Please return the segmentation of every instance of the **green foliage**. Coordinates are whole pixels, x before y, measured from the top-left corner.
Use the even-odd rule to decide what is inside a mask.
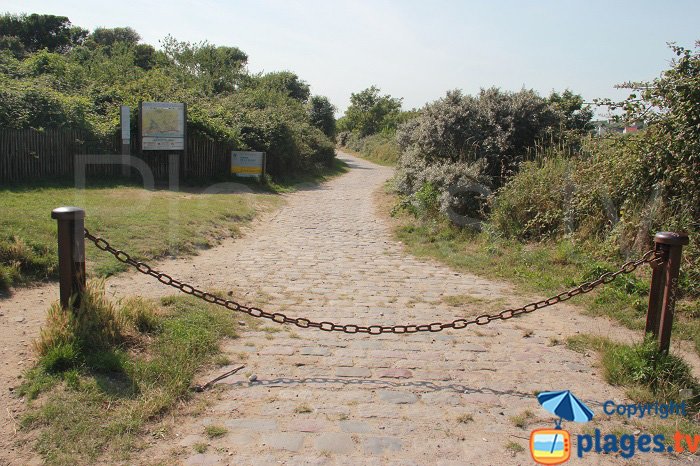
[[[290,71],[283,71],[279,72],[272,72],[256,77],[249,81],[248,86],[253,87],[257,87],[271,91],[280,93],[298,101],[303,103],[307,102],[310,96],[310,88],[308,84],[302,80],[294,73]]]
[[[593,116],[593,111],[590,106],[584,105],[584,101],[581,95],[575,94],[570,90],[566,89],[562,93],[552,92],[547,100],[551,106],[558,115],[561,129],[565,131],[573,131],[580,134],[589,130],[591,126],[590,123]]]
[[[422,187],[410,196],[403,198],[397,208],[404,209],[415,217],[423,219],[436,218],[439,212],[439,204],[440,191],[430,182],[425,182]]]
[[[700,53],[673,46],[678,58],[660,78],[651,83],[625,85],[640,91],[618,106],[625,108],[627,121],[643,121],[646,128],[635,134],[582,140],[575,153],[566,144],[557,150],[540,151],[537,160],[523,164],[519,173],[500,190],[494,200],[492,220],[499,233],[523,240],[535,240],[569,234],[581,239],[597,238],[624,255],[636,254],[649,248],[651,236],[658,230],[700,232],[700,156],[700,96],[697,90],[700,86]],[[682,291],[691,296],[700,296],[700,236],[691,234],[691,245],[683,251],[685,259],[680,282]]]
[[[576,351],[594,350],[601,353],[605,379],[611,384],[626,387],[628,396],[638,402],[651,402],[660,400],[680,402],[679,390],[690,389],[695,395],[689,400],[691,412],[696,412],[700,406],[700,385],[686,362],[679,357],[672,354],[659,353],[656,341],[650,337],[641,343],[630,345],[615,343],[605,338],[586,335],[577,335],[568,339],[567,346]]]
[[[158,315],[158,307],[152,302],[140,297],[132,297],[126,299],[121,305],[121,314],[125,322],[136,330],[141,333],[153,333],[160,330],[160,319]]]
[[[484,89],[476,96],[465,95],[457,90],[448,92],[445,97],[427,105],[417,114],[400,126],[396,134],[396,141],[401,152],[396,182],[397,189],[402,195],[410,197],[429,180],[440,192],[440,209],[444,214],[455,213],[451,218],[484,219],[489,207],[486,200],[492,189],[500,187],[515,174],[534,149],[568,141],[580,141],[591,114],[589,109],[582,107],[583,99],[567,90],[560,95],[555,93],[546,100],[532,91],[504,92],[496,88]],[[550,229],[552,223],[560,222],[561,212],[549,210],[529,219],[530,212],[516,212],[521,218],[498,218],[503,223],[510,223],[509,228],[526,228],[537,231]],[[544,182],[539,190],[527,193],[532,197],[543,199],[566,183],[555,174],[554,189]],[[513,200],[507,199],[500,204],[513,204]],[[477,227],[477,222],[467,221],[469,225]],[[532,183],[524,178],[522,184]],[[507,207],[502,211],[511,214]]]
[[[90,282],[82,296],[79,307],[73,312],[68,312],[61,307],[59,303],[54,303],[49,310],[46,323],[35,343],[36,352],[40,357],[51,356],[52,352],[59,348],[63,351],[70,349],[76,354],[87,355],[94,351],[109,349],[123,342],[125,331],[123,317],[112,303],[105,296],[103,282]]]
[[[352,150],[360,153],[360,155],[369,160],[382,165],[393,166],[397,164],[400,156],[400,151],[394,135],[386,133],[380,133],[361,138],[357,137],[355,133],[348,133],[348,137],[344,137],[345,142],[344,146]]]
[[[309,117],[312,125],[319,129],[328,137],[333,140],[335,139],[336,131],[335,108],[330,102],[327,97],[321,96],[312,96],[309,101],[308,106]]]
[[[48,373],[62,372],[77,366],[81,361],[80,351],[75,342],[59,342],[53,346],[49,347],[42,356],[40,363],[41,367]]]
[[[130,27],[98,28],[88,35],[74,33],[67,18],[44,15],[0,16],[0,126],[19,129],[67,127],[85,130],[93,139],[112,138],[119,124],[119,106],[123,104],[136,109],[139,101],[177,101],[188,103],[188,130],[241,149],[268,151],[269,168],[274,176],[290,176],[292,171],[308,171],[333,164],[334,108],[326,98],[318,97],[310,101],[310,87],[294,73],[286,71],[251,76],[246,69],[248,56],[237,47],[213,45],[205,41],[197,43],[183,42],[169,36],[162,41],[162,52],[150,45],[139,43],[140,35]]]
[[[351,103],[344,115],[338,122],[338,130],[356,132],[360,138],[383,131],[394,131],[399,120],[402,99],[380,94],[381,90],[374,85],[360,92],[351,94]]]
[[[86,30],[73,26],[67,17],[62,16],[39,14],[22,14],[18,15],[6,13],[0,16],[0,37],[9,38],[15,38],[15,40],[6,40],[0,43],[14,51],[21,52],[34,52],[44,49],[53,52],[64,52],[83,41],[87,34]]]
[[[134,30],[128,27],[106,28],[98,27],[88,36],[85,42],[86,46],[93,48],[100,46],[110,47],[118,42],[134,45],[138,44],[141,39],[140,35]]]
[[[525,240],[532,239],[540,239],[551,235],[568,233],[572,228],[571,222],[573,186],[571,181],[573,161],[562,157],[554,157],[538,162],[527,162],[522,165],[519,172],[495,197],[491,217],[491,221],[498,231],[509,237],[514,237]]]
[[[485,161],[485,174],[491,177],[491,185],[496,187],[515,172],[519,163],[524,159],[528,149],[533,147],[557,126],[557,115],[545,99],[538,96],[534,91],[504,92],[495,87],[480,92],[476,97],[464,95],[459,91],[449,91],[445,97],[425,106],[418,117],[402,127],[396,136],[403,151],[411,151],[428,164]]]
[[[205,41],[199,43],[179,42],[171,36],[167,36],[162,42],[163,52],[173,65],[179,79],[189,87],[193,87],[207,95],[211,95],[234,91],[244,78],[244,69],[249,56],[236,47],[216,46]]]

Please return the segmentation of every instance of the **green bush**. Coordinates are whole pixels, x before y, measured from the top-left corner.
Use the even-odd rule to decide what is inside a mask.
[[[171,37],[164,39],[162,52],[139,42],[139,35],[129,28],[97,29],[84,40],[44,49],[36,46],[36,40],[52,45],[57,33],[64,34],[68,18],[43,15],[3,15],[0,24],[22,33],[0,43],[8,50],[0,50],[0,127],[21,129],[67,127],[85,130],[90,136],[111,138],[118,129],[120,104],[136,108],[140,101],[172,101],[188,103],[188,129],[241,150],[268,151],[270,173],[277,177],[291,175],[295,172],[314,171],[320,165],[332,166],[335,121],[332,106],[326,98],[315,96],[310,99],[310,87],[295,74],[289,71],[252,75],[246,71],[247,55],[236,47],[216,46],[207,42],[197,43],[180,42]],[[3,270],[0,275],[10,277],[10,271]]]
[[[525,240],[532,239],[538,240],[547,236],[568,233],[574,228],[571,222],[573,188],[571,178],[574,160],[561,157],[557,157],[537,162],[528,162],[522,165],[518,174],[498,192],[494,199],[490,220],[497,230],[506,236]]]
[[[663,179],[650,179],[650,169],[647,165],[647,148],[644,141],[647,136],[643,132],[637,135],[585,140],[579,153],[573,155],[551,151],[534,161],[524,163],[518,173],[494,196],[490,220],[498,232],[504,236],[526,241],[571,235],[582,241],[596,241],[604,243],[611,254],[625,257],[638,254],[650,248],[651,239],[656,231],[697,231],[698,219],[693,219],[688,210],[690,206],[681,209],[663,186]],[[700,256],[697,235],[692,236],[692,244],[684,250],[685,263],[681,277],[681,289],[692,296],[700,295]],[[673,167],[657,167],[661,169],[675,170]]]
[[[657,342],[650,338],[643,343],[631,346],[623,345],[613,345],[603,354],[603,365],[605,369],[605,377],[612,385],[631,386],[639,386],[650,391],[654,398],[645,401],[651,401],[656,399],[680,401],[679,396],[679,389],[692,389],[697,395],[700,385],[693,376],[688,364],[679,357],[669,354],[658,353]],[[692,403],[697,405],[700,400],[699,394]]]
[[[364,157],[376,163],[393,166],[397,164],[400,156],[400,149],[396,141],[395,134],[386,132],[379,133],[361,138],[355,133],[346,132],[339,136],[341,145],[351,150],[359,153]]]

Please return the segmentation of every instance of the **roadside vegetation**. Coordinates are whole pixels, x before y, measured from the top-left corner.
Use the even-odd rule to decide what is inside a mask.
[[[525,289],[549,295],[618,268],[623,261],[637,257],[650,248],[655,231],[688,231],[692,244],[685,248],[673,337],[692,341],[700,354],[700,234],[699,135],[700,107],[694,91],[700,87],[700,51],[671,46],[677,57],[661,77],[649,83],[626,83],[633,91],[628,101],[600,103],[620,109],[618,125],[642,128],[631,134],[594,134],[591,122],[592,112],[579,96],[568,90],[545,98],[525,89],[514,94],[494,89],[483,90],[475,97],[455,91],[419,110],[416,115],[397,127],[395,142],[400,151],[396,175],[389,190],[396,199],[392,213],[398,220],[397,235],[413,253],[437,258],[457,268],[513,281]],[[634,274],[621,277],[607,287],[577,298],[590,314],[609,316],[631,329],[643,330],[648,297],[650,270],[646,266]]]
[[[0,129],[72,128],[85,131],[91,144],[114,139],[118,130],[120,104],[133,108],[132,133],[136,134],[138,101],[171,101],[188,103],[188,131],[229,145],[234,149],[264,151],[268,157],[267,170],[270,175],[262,187],[251,185],[256,192],[283,192],[292,190],[295,183],[317,181],[345,169],[335,160],[335,109],[325,96],[312,95],[309,85],[290,70],[253,75],[247,69],[248,54],[234,46],[183,42],[169,36],[160,41],[158,48],[142,42],[138,33],[128,27],[85,29],[71,23],[68,17],[51,15],[0,13]],[[55,228],[48,215],[53,208],[63,204],[77,204],[88,209],[87,228],[106,235],[143,259],[186,254],[217,243],[219,239],[236,234],[240,225],[250,220],[255,213],[278,203],[269,196],[200,194],[202,188],[194,187],[186,193],[140,190],[127,180],[91,180],[91,188],[79,192],[60,180],[35,180],[21,185],[1,187],[0,197],[5,219],[0,227],[0,294],[12,286],[56,277]],[[120,264],[96,254],[94,272],[103,277],[120,270]],[[203,184],[231,180],[224,176],[216,180],[198,180]]]
[[[27,374],[18,392],[29,400],[29,408],[21,420],[22,431],[36,440],[36,449],[48,464],[92,464],[109,460],[127,463],[131,454],[145,446],[144,434],[173,408],[190,399],[193,378],[197,372],[211,364],[219,352],[219,342],[225,338],[237,338],[238,320],[247,321],[246,329],[256,323],[220,307],[207,304],[190,297],[169,297],[156,301],[134,298],[115,303],[106,299],[101,282],[91,282],[76,314],[62,310],[57,303],[50,308],[47,320],[34,346],[40,360]],[[206,434],[211,437],[221,435],[223,430],[211,427]]]
[[[360,92],[351,94],[351,103],[343,117],[337,121],[338,143],[342,148],[378,164],[389,166],[397,165],[401,153],[396,141],[396,131],[399,126],[415,117],[419,113],[415,110],[407,111],[402,110],[402,99],[393,97],[389,95],[381,95],[381,90],[374,85]]]
[[[398,153],[396,177],[387,185],[383,206],[394,217],[396,237],[415,255],[435,258],[460,270],[510,281],[525,290],[549,296],[618,269],[622,262],[639,256],[651,247],[655,231],[687,231],[692,241],[684,250],[672,339],[692,342],[700,355],[700,155],[700,98],[700,42],[694,50],[671,46],[676,58],[669,69],[653,82],[624,84],[632,93],[625,102],[600,102],[620,111],[618,125],[640,128],[632,134],[597,134],[591,130],[591,111],[579,96],[568,90],[543,98],[528,90],[510,94],[493,88],[473,97],[452,90],[442,99],[426,105],[412,118],[398,126],[392,142],[383,132],[357,139],[367,143],[374,138],[388,140]],[[700,433],[697,418],[700,407],[700,384],[679,354],[659,354],[655,341],[643,338],[651,272],[646,265],[589,294],[575,297],[589,315],[609,317],[640,334],[639,343],[625,344],[592,335],[577,335],[568,339],[567,346],[575,351],[596,353],[605,379],[612,385],[623,387],[628,397],[635,402],[686,401],[689,415],[622,421],[637,428],[665,434],[670,440],[676,430],[693,435]],[[342,143],[357,138],[357,134],[338,139]],[[371,149],[361,154],[372,160]],[[516,425],[526,421],[516,418]]]
[[[17,286],[57,278],[56,222],[50,218],[51,209],[64,205],[79,205],[86,209],[85,226],[94,234],[102,235],[116,246],[122,248],[140,260],[187,256],[217,245],[221,240],[239,235],[241,229],[256,216],[280,206],[283,201],[279,195],[322,182],[347,171],[347,165],[335,158],[332,166],[310,173],[298,173],[274,179],[268,177],[261,183],[238,178],[235,183],[215,184],[211,193],[206,186],[188,186],[181,193],[167,190],[148,190],[128,182],[112,182],[97,180],[81,190],[76,189],[69,183],[36,183],[31,186],[8,186],[0,189],[0,200],[7,216],[0,228],[0,252],[0,294],[8,292],[10,286]],[[89,273],[96,277],[106,277],[125,270],[125,265],[86,242]]]
[[[72,24],[68,17],[42,14],[16,15],[7,13],[0,15],[0,127],[21,129],[66,127],[85,130],[96,139],[116,134],[119,122],[119,105],[126,105],[137,110],[139,101],[183,102],[188,104],[188,130],[231,145],[240,150],[266,151],[268,155],[268,170],[275,177],[298,171],[311,171],[321,165],[330,165],[334,156],[335,119],[333,106],[325,97],[312,95],[309,85],[292,71],[278,71],[254,75],[247,70],[248,55],[235,46],[182,42],[171,36],[161,39],[158,48],[142,42],[138,32],[128,27],[100,28],[90,31]],[[136,130],[137,119],[133,117],[132,130]]]
[[[665,435],[667,442],[671,443],[674,432],[678,430],[688,435],[700,435],[700,424],[694,420],[700,410],[700,385],[687,364],[681,358],[671,354],[659,354],[654,340],[650,339],[631,345],[620,344],[603,337],[583,334],[567,338],[567,347],[580,353],[597,352],[605,380],[612,385],[623,387],[628,398],[637,403],[674,402],[678,404],[685,403],[686,416],[677,415],[662,419],[654,416],[643,419],[637,418],[633,420],[637,428],[641,428]]]

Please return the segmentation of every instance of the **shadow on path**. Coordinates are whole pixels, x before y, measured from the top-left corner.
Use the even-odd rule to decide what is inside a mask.
[[[384,380],[357,378],[338,378],[318,377],[290,378],[282,377],[284,378],[264,379],[259,379],[254,382],[242,381],[221,384],[231,387],[240,387],[245,388],[253,386],[274,386],[297,385],[324,384],[359,385],[374,386],[380,388],[384,387],[393,388],[400,388],[407,387],[424,389],[427,392],[437,392],[444,391],[462,394],[477,394],[506,395],[522,398],[533,398],[533,393],[527,393],[510,390],[497,390],[486,387],[478,388],[474,388],[459,384],[442,384],[426,381],[409,381],[399,382]]]

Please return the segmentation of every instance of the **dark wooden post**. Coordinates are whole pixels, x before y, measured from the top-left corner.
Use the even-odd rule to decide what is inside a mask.
[[[664,262],[653,269],[646,325],[645,329],[647,333],[652,333],[658,342],[659,351],[667,353],[669,351],[674,312],[675,308],[682,251],[683,246],[689,244],[689,239],[686,233],[660,232],[655,235],[655,250],[663,254]]]
[[[130,108],[126,106],[120,106],[120,119],[121,141],[121,151],[122,159],[121,172],[123,177],[129,177],[131,173],[129,161],[129,157],[131,154],[131,143]]]
[[[76,296],[73,305],[75,309],[79,308],[81,295],[85,289],[85,260],[84,237],[84,224],[85,210],[75,207],[60,207],[52,211],[51,217],[57,220],[58,228],[58,249],[59,267],[60,301],[62,308],[67,309],[70,305],[71,297]]]

